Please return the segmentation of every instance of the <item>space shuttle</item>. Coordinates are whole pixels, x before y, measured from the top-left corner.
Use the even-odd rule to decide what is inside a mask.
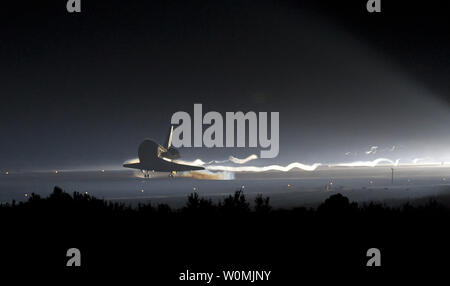
[[[127,161],[123,163],[123,167],[127,168],[138,169],[144,173],[144,177],[149,178],[150,176],[150,172],[169,172],[169,177],[173,178],[176,172],[189,171],[203,170],[203,167],[179,163],[175,160],[180,158],[180,153],[176,148],[172,146],[173,126],[171,126],[170,131],[167,138],[165,147],[150,139],[146,139],[138,146],[138,158],[136,159]]]

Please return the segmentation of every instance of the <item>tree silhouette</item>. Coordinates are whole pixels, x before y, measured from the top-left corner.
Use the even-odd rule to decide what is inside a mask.
[[[357,203],[352,202],[351,204],[349,200],[349,199],[341,194],[339,193],[334,195],[333,195],[326,199],[317,209],[319,213],[332,214],[339,215],[344,215],[357,212],[358,211],[358,207]]]
[[[223,213],[228,214],[244,214],[250,212],[250,205],[246,200],[244,193],[240,190],[239,190],[234,193],[234,195],[230,195],[224,199],[223,203],[219,203],[219,207]]]
[[[272,209],[269,203],[270,199],[269,197],[264,198],[262,195],[257,195],[255,199],[255,211],[256,213],[265,214],[269,213],[271,210]]]

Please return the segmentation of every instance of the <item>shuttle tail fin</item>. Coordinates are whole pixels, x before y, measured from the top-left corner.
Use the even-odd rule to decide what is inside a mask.
[[[171,125],[167,140],[167,149],[170,149],[172,142],[173,126],[174,125]]]

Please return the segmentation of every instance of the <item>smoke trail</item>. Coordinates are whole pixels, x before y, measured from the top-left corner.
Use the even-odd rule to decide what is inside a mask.
[[[224,172],[216,172],[214,173],[207,170],[203,170],[205,171],[198,171],[184,172],[180,174],[181,177],[185,177],[198,179],[203,180],[234,180],[234,173],[230,172],[222,171]]]

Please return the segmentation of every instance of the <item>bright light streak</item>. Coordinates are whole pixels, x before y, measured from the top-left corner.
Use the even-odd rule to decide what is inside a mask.
[[[139,159],[137,158],[133,158],[135,159],[131,159],[124,162],[123,164],[135,164],[140,163]]]
[[[372,146],[371,145],[370,150],[366,151],[365,153],[369,155],[371,154],[375,154],[377,152],[378,148],[378,146]]]
[[[242,159],[237,158],[233,156],[230,156],[229,159],[232,162],[238,164],[244,164],[252,160],[258,159],[258,156],[256,154],[252,154],[246,158]]]
[[[244,164],[250,161],[258,159],[257,155],[253,154],[245,158],[241,159],[230,155],[227,160],[215,160],[207,162],[200,159],[199,158],[193,161],[173,160],[162,158],[175,163],[197,166],[201,166],[206,169],[202,171],[183,172],[181,176],[186,177],[190,177],[198,179],[217,180],[234,180],[234,172],[260,172],[273,171],[288,172],[294,169],[298,169],[310,172],[315,171],[323,164],[319,163],[315,163],[311,165],[295,162],[289,164],[285,166],[281,165],[255,166],[243,166],[223,165],[222,163]],[[372,161],[359,161],[327,164],[328,167],[365,167],[388,166],[398,167],[399,166],[419,166],[432,164],[433,165],[438,165],[449,164],[449,162],[441,162],[425,163],[423,158],[417,158],[411,161],[413,163],[404,163],[400,164],[400,159],[394,160],[396,161],[386,158],[378,158]],[[370,150],[365,152],[367,154],[375,154],[379,150],[378,146],[371,146]],[[134,159],[124,162],[130,164],[139,162],[139,159]],[[389,151],[395,150],[397,146],[393,146]],[[333,184],[332,182],[328,186],[329,189]]]
[[[196,165],[201,166],[215,164],[220,164],[230,162],[237,164],[244,164],[248,162],[259,158],[256,154],[253,154],[243,159],[238,158],[233,156],[228,156],[230,157],[226,160],[220,160],[222,161],[215,160],[207,162],[205,162],[201,159],[197,159],[191,162],[181,160],[175,161],[183,164]]]
[[[255,172],[276,171],[287,172],[295,168],[297,168],[306,171],[313,171],[317,169],[322,164],[316,163],[312,165],[308,165],[297,162],[295,162],[285,166],[275,165],[271,165],[262,167],[250,166],[243,166],[239,167],[231,166],[220,166],[214,165],[205,167],[207,170],[218,171],[243,172]]]
[[[395,162],[389,159],[385,158],[378,158],[378,159],[371,161],[359,161],[347,163],[343,163],[328,165],[334,167],[334,166],[345,167],[374,167],[378,165],[380,165],[380,163],[386,163],[389,165],[398,166],[400,161],[398,158]]]

